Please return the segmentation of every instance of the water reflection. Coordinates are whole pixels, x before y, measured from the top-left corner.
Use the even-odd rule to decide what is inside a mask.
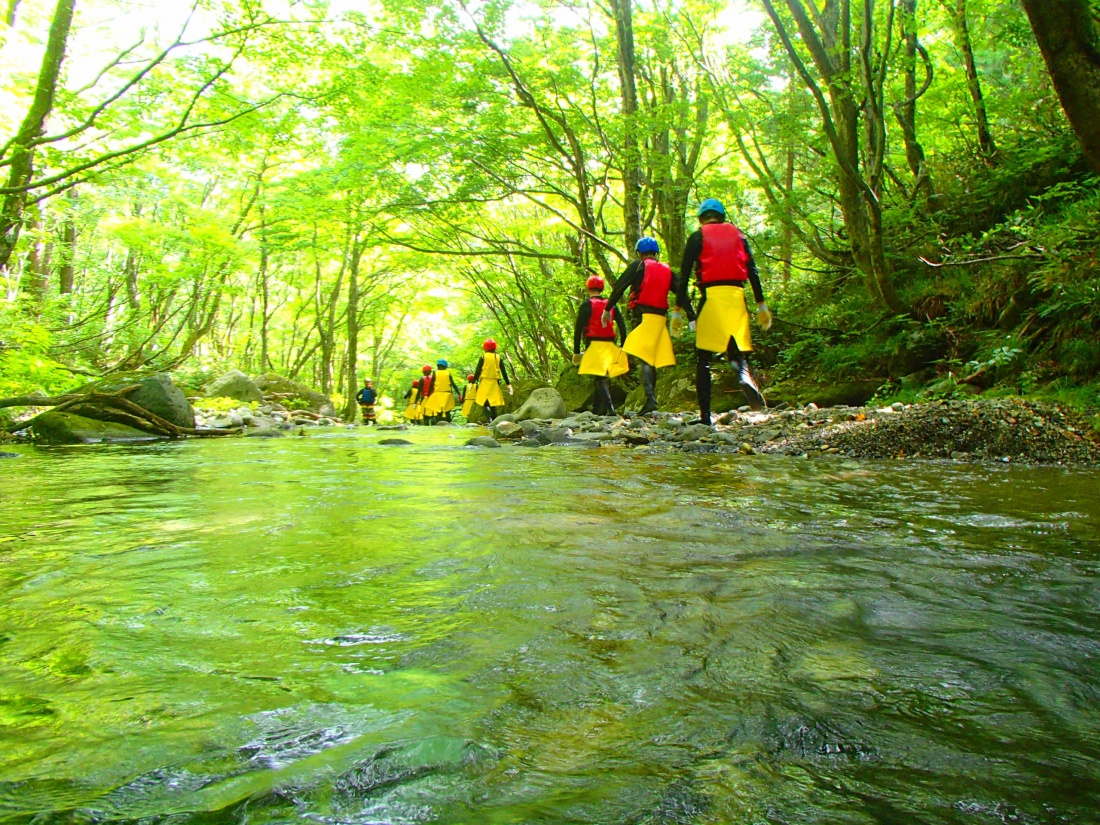
[[[339,431],[303,439],[254,439],[128,447],[31,449],[3,466],[0,585],[0,815],[17,822],[51,811],[56,819],[201,817],[211,811],[230,821],[593,823],[1091,821],[1100,807],[1097,614],[1100,607],[1100,475],[1053,469],[647,455],[614,449],[468,450],[446,432],[417,433],[412,447],[378,447],[376,434]]]

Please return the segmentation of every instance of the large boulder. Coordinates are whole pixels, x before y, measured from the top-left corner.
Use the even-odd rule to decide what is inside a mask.
[[[181,428],[192,429],[195,425],[195,411],[168,374],[142,375],[122,373],[81,388],[78,392],[87,392],[93,390],[105,393],[112,393],[134,384],[138,384],[138,389],[126,395],[128,400]],[[89,405],[82,405],[82,409],[87,410]]]
[[[579,374],[576,366],[569,365],[559,375],[555,388],[561,396],[568,411],[578,412],[591,409],[594,393],[594,383],[591,376]]]
[[[206,392],[207,397],[214,398],[230,398],[248,403],[263,401],[263,392],[246,374],[238,370],[231,370],[210,384]]]
[[[550,388],[541,388],[533,391],[524,403],[515,414],[517,422],[530,419],[564,419],[568,413],[563,399],[556,389]]]
[[[335,416],[335,409],[329,397],[287,377],[272,373],[268,373],[255,378],[254,383],[263,393],[265,397],[272,397],[288,408],[299,409],[307,409],[320,415]]]
[[[35,438],[41,443],[54,445],[75,444],[87,444],[107,442],[131,442],[156,440],[158,437],[126,425],[107,421],[102,421],[66,412],[47,412],[37,418],[32,428]]]

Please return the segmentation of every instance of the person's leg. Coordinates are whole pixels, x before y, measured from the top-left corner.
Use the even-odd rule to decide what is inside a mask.
[[[656,368],[646,362],[642,362],[641,367],[641,374],[643,386],[646,398],[646,402],[641,411],[642,415],[653,412],[658,411],[658,406],[656,394]]]
[[[495,419],[496,415],[495,409],[487,400],[484,405],[485,410],[488,418],[488,422],[491,423]]]
[[[711,425],[711,408],[712,382],[710,368],[712,352],[704,350],[696,349],[697,368],[696,373],[696,384],[701,424]]]
[[[603,415],[614,415],[615,413],[613,400],[610,391],[609,380],[607,377],[597,378],[597,391],[596,396],[602,403]]]
[[[740,351],[734,338],[730,337],[727,349],[727,359],[738,375],[740,385],[750,407],[754,410],[763,410],[767,404],[752,375],[746,355]]]

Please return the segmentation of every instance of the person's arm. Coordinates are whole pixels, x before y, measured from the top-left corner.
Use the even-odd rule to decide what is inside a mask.
[[[590,299],[586,299],[581,305],[574,326],[574,354],[579,355],[581,348],[581,343],[584,332],[587,328],[591,318],[592,307]]]
[[[630,263],[618,280],[609,298],[605,310],[609,312],[623,296],[627,290],[640,284],[641,278],[644,273],[644,264],[640,259]]]
[[[688,238],[686,243],[678,280],[677,291],[677,303],[686,314],[689,322],[696,320],[696,312],[688,294],[692,275],[702,252],[702,230],[698,230]]]
[[[622,312],[618,311],[613,311],[612,313],[615,325],[618,331],[619,339],[619,345],[622,346],[625,342],[627,335],[626,327]]]
[[[451,390],[455,393],[459,393],[459,388],[454,378],[453,373],[449,373],[450,382],[451,386]]]
[[[474,375],[474,379],[475,383],[479,381],[481,374],[484,362],[484,355],[479,359]]]
[[[765,302],[757,265],[752,254],[747,238],[743,238],[744,249],[746,254],[746,266],[748,278],[752,287],[755,301],[758,305]]]
[[[512,383],[508,375],[504,357],[498,354],[500,372],[505,384],[510,387]]]

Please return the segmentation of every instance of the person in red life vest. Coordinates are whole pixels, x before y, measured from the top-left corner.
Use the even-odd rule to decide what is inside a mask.
[[[432,368],[429,364],[421,368],[423,376],[419,381],[418,406],[419,415],[418,420],[421,425],[425,425],[434,423],[428,415],[427,402],[430,397],[431,392],[432,374]]]
[[[700,229],[688,237],[681,268],[678,302],[687,314],[690,328],[696,331],[697,389],[701,422],[709,425],[711,421],[711,380],[710,365],[713,353],[723,353],[738,374],[741,387],[752,409],[764,409],[765,401],[751,374],[746,354],[752,351],[749,315],[744,292],[746,283],[751,284],[757,307],[757,318],[762,330],[770,330],[772,318],[765,302],[757,268],[747,241],[737,227],[727,222],[725,209],[718,199],[703,200],[698,211]],[[693,271],[697,276],[702,299],[697,314],[688,297],[689,281]]]
[[[474,374],[469,374],[467,378],[467,384],[464,389],[461,396],[462,407],[461,410],[463,416],[468,420],[474,405],[476,393],[476,379]]]
[[[504,399],[500,387],[501,379],[509,390],[509,395],[513,394],[513,388],[505,367],[503,360],[497,351],[497,343],[492,339],[487,339],[483,344],[484,353],[477,365],[474,376],[477,386],[475,402],[478,406],[483,406],[490,422],[496,417],[496,409],[504,406]]]
[[[611,324],[611,313],[619,300],[629,288],[631,293],[629,306],[633,312],[633,328],[623,345],[623,350],[641,361],[641,374],[646,400],[641,411],[643,415],[657,410],[656,387],[656,369],[676,364],[672,342],[665,320],[669,310],[668,294],[678,292],[678,280],[667,266],[657,260],[659,246],[655,238],[643,237],[636,244],[638,259],[630,264],[619,279],[607,302],[604,312],[603,326]]]
[[[610,391],[609,379],[629,372],[628,358],[615,341],[627,338],[625,324],[621,314],[613,309],[610,313],[614,323],[603,324],[603,318],[607,300],[601,297],[605,284],[602,277],[594,275],[587,279],[588,299],[581,304],[574,327],[574,350],[573,363],[579,366],[579,375],[593,375],[595,384],[593,412],[597,414],[615,415],[615,411]],[[581,337],[587,342],[583,358],[580,353]],[[616,326],[619,334],[616,339]]]

